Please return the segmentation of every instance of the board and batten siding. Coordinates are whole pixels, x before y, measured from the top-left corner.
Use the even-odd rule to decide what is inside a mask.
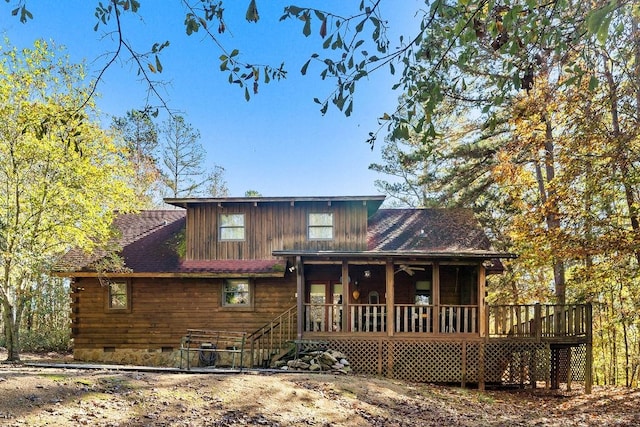
[[[186,259],[193,260],[236,259],[271,259],[273,251],[286,249],[315,251],[326,250],[362,251],[367,249],[367,206],[362,202],[347,201],[345,202],[308,202],[248,203],[200,204],[189,206],[187,210],[187,233],[186,238],[187,246]],[[218,216],[224,214],[245,214],[245,241],[236,241],[220,242],[218,238]],[[332,240],[309,240],[307,236],[308,213],[333,212],[334,235]]]
[[[243,309],[221,307],[222,279],[149,279],[135,278],[131,280],[131,311],[126,313],[110,312],[105,310],[106,291],[96,278],[77,279],[74,287],[71,319],[75,349],[92,349],[109,347],[135,349],[160,349],[164,347],[178,348],[181,339],[188,329],[202,329],[253,332],[296,304],[295,295],[296,289],[295,276],[291,275],[284,278],[254,278],[254,307]]]

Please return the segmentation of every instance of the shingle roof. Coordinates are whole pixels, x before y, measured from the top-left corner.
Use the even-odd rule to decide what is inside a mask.
[[[286,266],[286,261],[270,259],[262,260],[185,260],[180,263],[180,272],[201,273],[212,272],[228,274],[242,274],[247,275],[256,274],[279,273],[283,273]]]
[[[135,272],[166,272],[173,271],[179,266],[179,258],[176,248],[180,233],[184,230],[186,221],[186,214],[184,210],[153,210],[136,213],[120,214],[116,216],[113,227],[120,232],[115,245],[122,248],[121,255],[125,262],[125,267]],[[92,271],[94,263],[101,259],[107,254],[103,251],[97,251],[89,255],[74,248],[64,256],[58,263],[55,270],[60,271]]]
[[[471,211],[467,209],[380,209],[369,219],[368,234],[368,248],[366,252],[348,253],[349,256],[378,254],[382,255],[464,257],[496,258],[505,255],[493,251],[490,242]],[[284,274],[286,261],[279,259],[237,260],[182,260],[178,253],[178,246],[183,242],[186,223],[186,210],[168,210],[144,211],[133,214],[121,214],[116,217],[114,225],[120,232],[118,242],[122,249],[120,253],[129,272],[137,274],[208,275],[256,275],[271,276]],[[62,274],[95,273],[95,263],[106,255],[104,251],[88,255],[73,249],[63,257],[54,270]],[[290,255],[289,250],[273,251],[276,256]],[[324,256],[330,254],[323,251]]]
[[[161,273],[177,275],[205,274],[244,275],[283,275],[287,261],[274,259],[262,260],[217,260],[189,261],[181,260],[177,248],[182,239],[186,224],[186,211],[181,209],[171,210],[143,211],[135,214],[119,214],[114,221],[114,226],[120,233],[116,243],[121,248],[120,255],[124,261],[124,266],[128,271],[123,274],[136,273]],[[91,254],[86,254],[73,249],[63,257],[55,268],[59,272],[95,272],[94,264],[108,254],[102,250]]]
[[[491,245],[486,235],[470,209],[428,209],[380,209],[369,219],[368,236],[368,251],[385,252],[455,253],[471,253],[492,251]]]

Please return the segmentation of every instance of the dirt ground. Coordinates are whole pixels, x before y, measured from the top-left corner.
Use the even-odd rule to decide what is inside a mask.
[[[596,387],[591,395],[584,395],[581,390],[552,392],[544,389],[509,391],[486,391],[413,383],[353,375],[285,373],[204,374],[133,372],[122,371],[31,367],[5,363],[0,365],[0,426],[241,426],[245,425],[274,426],[629,426],[640,425],[640,390],[634,389]],[[69,356],[47,355],[44,360],[70,361]],[[44,356],[24,355],[23,362],[42,360]],[[7,358],[0,351],[1,361]]]

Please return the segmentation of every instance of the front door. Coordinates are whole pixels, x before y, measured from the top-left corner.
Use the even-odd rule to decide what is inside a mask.
[[[306,331],[342,331],[343,291],[342,283],[313,282],[308,285],[309,293],[306,317]]]

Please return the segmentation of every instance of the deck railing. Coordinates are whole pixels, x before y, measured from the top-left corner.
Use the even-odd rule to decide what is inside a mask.
[[[474,334],[478,332],[478,306],[474,305],[442,305],[440,308],[440,333],[472,333]]]
[[[433,333],[433,319],[434,307],[430,305],[396,304],[395,307],[395,332],[406,332],[429,333]]]
[[[304,332],[339,332],[342,328],[343,309],[342,305],[334,304],[304,304]]]
[[[575,304],[563,305],[535,305],[494,305],[485,307],[484,330],[487,337],[498,338],[550,339],[564,337],[583,337],[588,334],[589,316],[588,305]],[[480,334],[482,319],[478,305],[431,305],[395,304],[393,313],[394,333],[451,334]],[[304,332],[331,332],[383,333],[388,331],[387,305],[383,304],[351,304],[345,312],[342,305],[332,304],[304,304]]]
[[[350,306],[349,330],[353,332],[387,332],[386,304],[356,304]]]
[[[590,317],[589,305],[580,304],[558,305],[546,305],[537,304],[533,305],[495,305],[487,307],[487,330],[490,337],[515,337],[530,338],[583,337],[589,333]]]
[[[437,306],[429,305],[395,304],[393,313],[396,333],[429,333],[452,334],[466,333],[476,334],[479,330],[478,305],[445,305]],[[304,327],[304,332],[363,332],[367,333],[382,332],[387,332],[387,306],[383,304],[353,304],[349,306],[348,315],[345,319],[342,305],[328,304],[305,304]]]

